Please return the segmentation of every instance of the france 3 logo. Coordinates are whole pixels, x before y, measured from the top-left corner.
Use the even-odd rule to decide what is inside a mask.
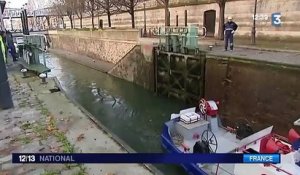
[[[282,17],[281,13],[273,13],[272,16],[272,25],[276,27],[281,27],[282,23],[281,17]]]

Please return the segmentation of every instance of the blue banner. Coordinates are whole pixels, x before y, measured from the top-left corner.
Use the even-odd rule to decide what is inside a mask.
[[[150,153],[120,153],[86,154],[84,153],[66,154],[57,153],[59,154],[48,153],[44,154],[36,153],[12,153],[12,163],[140,163],[161,164],[159,163],[168,164],[179,164],[202,163],[280,163],[280,158],[278,154],[270,154],[266,155],[262,154],[256,154],[251,157],[252,154],[172,154]]]

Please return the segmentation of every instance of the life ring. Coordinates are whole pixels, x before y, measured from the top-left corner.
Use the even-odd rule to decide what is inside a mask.
[[[198,105],[200,112],[204,115],[206,115],[208,106],[208,104],[206,100],[202,98],[203,99],[200,99],[199,103],[199,107]]]

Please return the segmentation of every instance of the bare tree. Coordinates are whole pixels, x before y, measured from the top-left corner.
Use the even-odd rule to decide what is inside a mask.
[[[63,28],[64,26],[64,20],[65,12],[63,4],[60,2],[55,2],[52,6],[52,8],[51,13],[61,19],[61,20],[63,24]]]
[[[169,9],[169,1],[171,0],[156,0],[160,5],[164,6],[165,12],[165,26],[170,26],[170,22]]]
[[[106,14],[108,19],[108,27],[111,27],[111,15],[115,13],[117,11],[116,8],[112,8],[114,7],[113,0],[96,0],[97,7],[98,6],[102,7],[101,8],[100,14]]]
[[[93,30],[95,28],[94,17],[95,17],[96,5],[95,0],[87,0],[86,3],[87,10],[91,16],[92,20],[92,26]]]
[[[132,28],[135,28],[135,13],[134,8],[139,4],[137,3],[142,2],[142,0],[113,0],[113,3],[116,8],[120,11],[128,12],[130,14],[132,23]]]
[[[225,13],[225,5],[227,1],[228,0],[216,0],[216,2],[219,6],[220,11],[219,16],[219,30],[218,37],[220,40],[224,39],[224,29],[225,17],[224,19]]]
[[[75,13],[79,19],[80,21],[80,28],[84,27],[82,25],[82,23],[83,15],[85,11],[86,1],[87,0],[76,0],[75,7]]]
[[[74,26],[73,16],[75,12],[76,2],[78,0],[61,0],[64,6],[65,12],[66,10],[66,15],[67,15],[70,21],[71,28],[72,28],[73,30]]]

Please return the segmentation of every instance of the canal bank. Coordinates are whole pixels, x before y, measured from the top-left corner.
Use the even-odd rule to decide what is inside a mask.
[[[203,91],[203,95],[208,99],[215,99],[221,102],[220,109],[222,117],[225,123],[232,125],[242,121],[251,124],[253,128],[258,129],[271,125],[275,125],[275,131],[283,135],[286,135],[294,120],[298,118],[299,112],[296,107],[300,105],[300,100],[299,75],[300,57],[299,53],[273,52],[238,48],[233,52],[223,52],[221,47],[215,46],[212,50],[205,53],[205,61],[196,68],[192,76],[197,75],[205,69],[205,71],[201,77],[201,82],[197,91]],[[110,75],[132,82],[152,91],[157,90],[157,79],[156,75],[161,73],[155,69],[157,63],[155,60],[153,48],[154,44],[157,40],[136,39],[136,37],[131,37],[130,42],[134,41],[136,44],[126,54],[121,47],[113,52],[112,56],[117,52],[123,55],[118,57],[117,61],[110,61],[113,65],[111,70],[107,71]],[[184,66],[190,75],[190,66],[194,67],[193,63],[189,62],[186,64],[180,61],[185,56],[166,56],[166,64],[161,68],[172,70],[162,73],[161,81],[170,87],[163,90],[168,93],[170,88],[175,81],[179,88],[184,87],[183,83],[179,81],[180,73],[170,67]],[[66,46],[69,40],[70,36],[57,34],[52,41],[54,49],[65,49],[72,52],[68,48],[84,47],[80,49],[88,51],[88,46],[78,45]],[[191,87],[195,87],[196,78],[191,79]],[[188,93],[191,91],[183,89],[184,93]],[[194,105],[196,105],[198,99],[194,99]],[[282,118],[288,119],[283,123]],[[208,46],[199,46],[204,49]],[[101,33],[103,31],[93,31]],[[101,56],[96,58],[101,60]],[[121,32],[125,35],[126,31]],[[122,36],[118,33],[117,36]],[[107,50],[108,54],[111,51]],[[89,40],[89,38],[84,39]],[[171,96],[173,95],[165,94]]]
[[[77,153],[81,152],[88,153],[127,153],[129,149],[124,143],[119,144],[120,140],[104,128],[100,128],[99,121],[95,124],[89,117],[92,117],[78,105],[74,105],[58,87],[60,86],[54,77],[47,79],[47,84],[41,84],[41,80],[34,75],[29,74],[29,77],[23,78],[20,72],[17,64],[9,65],[9,80],[13,93],[14,109],[0,111],[1,120],[0,145],[1,145],[0,164],[1,172],[5,174],[99,174],[110,175],[125,174],[129,175],[136,174],[160,174],[155,169],[151,170],[142,165],[134,164],[120,164],[117,166],[113,164],[100,164],[94,165],[90,164],[80,165],[29,165],[11,164],[11,153],[14,152],[59,153],[63,152],[68,153]]]

